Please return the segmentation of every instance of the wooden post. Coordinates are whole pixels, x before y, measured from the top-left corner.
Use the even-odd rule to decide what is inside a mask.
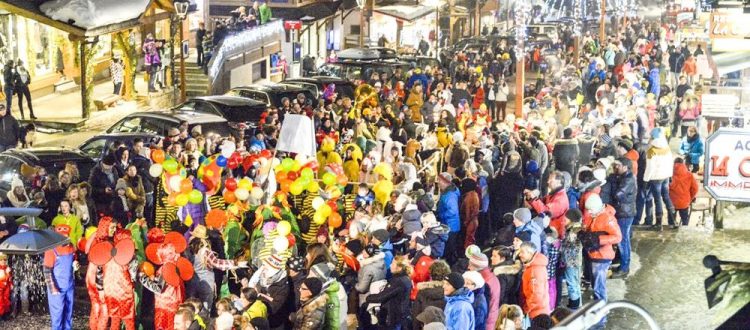
[[[185,79],[186,79],[185,57],[183,44],[184,40],[184,19],[180,21],[180,46],[179,44],[180,50],[180,103],[185,102],[186,98],[186,83]]]
[[[480,2],[479,0],[475,0],[475,4],[474,25],[474,35],[476,36],[480,36],[481,32],[481,23],[480,6]]]
[[[724,214],[723,210],[725,206],[726,203],[722,201],[717,200],[715,204],[713,212],[714,218],[714,228],[719,230],[723,229],[723,222]]]
[[[129,41],[132,36],[130,31],[124,31],[116,34],[114,40],[116,47],[122,50],[123,56],[124,71],[123,92],[122,94],[124,99],[130,101],[136,98],[135,84],[136,74],[136,68],[138,59],[136,50],[134,45],[131,45]]]
[[[86,51],[86,47],[87,43],[85,39],[82,39],[79,45],[79,49],[81,77],[80,81],[81,87],[82,113],[82,118],[89,118],[90,114],[89,103],[86,90],[88,89],[86,69],[87,65]]]
[[[522,118],[523,113],[522,104],[523,106],[524,92],[525,70],[525,53],[524,56],[516,59],[516,71],[515,102],[515,112],[516,118]]]
[[[395,45],[395,49],[398,50],[401,45],[400,43],[401,39],[401,35],[403,27],[403,21],[399,20],[397,20],[396,39],[394,43]]]
[[[599,48],[603,47],[606,42],[606,28],[605,30],[606,22],[606,0],[601,0],[601,4],[600,31],[600,46]]]

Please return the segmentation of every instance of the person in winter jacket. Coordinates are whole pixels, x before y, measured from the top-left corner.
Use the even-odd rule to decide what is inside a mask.
[[[367,247],[358,258],[361,266],[355,287],[356,292],[359,293],[360,310],[359,315],[366,314],[366,299],[368,295],[379,287],[383,287],[386,279],[385,262],[384,260],[385,256],[381,251],[372,245],[368,245]]]
[[[477,317],[477,329],[482,329],[493,330],[498,314],[498,309],[500,305],[501,288],[499,280],[492,272],[489,267],[489,261],[487,257],[484,253],[477,253],[469,256],[469,261],[468,270],[476,272],[480,274],[485,285],[484,293],[487,297],[488,310],[486,312],[486,322],[483,322],[484,327],[480,327],[478,316]],[[467,249],[467,253],[471,250]],[[464,277],[467,275],[464,272]]]
[[[428,255],[433,258],[441,258],[444,256],[446,244],[449,238],[450,229],[445,225],[438,222],[432,212],[428,212],[421,215],[421,221],[423,228],[421,232],[414,234],[415,249],[419,250],[424,255]],[[425,252],[427,247],[429,247],[429,253]]]
[[[622,235],[615,216],[615,210],[611,206],[603,204],[599,195],[594,195],[587,200],[585,206],[591,216],[590,218],[584,218],[584,229],[579,235],[584,249],[588,254],[591,261],[592,283],[595,299],[607,300],[606,282],[608,269],[615,256],[613,245],[621,243]],[[605,318],[602,322],[602,325],[606,322]]]
[[[309,277],[314,277],[319,279],[323,284],[322,290],[328,297],[326,311],[326,319],[324,329],[333,330],[346,329],[347,301],[347,296],[341,284],[336,278],[331,276],[334,265],[330,263],[318,263],[311,267]]]
[[[445,310],[446,322],[445,322],[447,330],[456,330],[475,329],[475,317],[473,308],[474,296],[471,291],[464,287],[465,283],[463,277],[460,273],[453,272],[449,274],[443,282],[443,290],[446,302]]]
[[[9,109],[4,105],[0,105],[0,152],[11,149],[16,148],[21,136],[18,122],[12,115],[8,115]],[[8,99],[11,99],[12,95],[7,95]]]
[[[476,242],[476,233],[479,222],[478,222],[480,203],[479,196],[477,192],[477,184],[475,180],[469,177],[462,180],[461,191],[461,201],[459,204],[460,210],[461,228],[463,232],[463,244],[462,248],[465,249]]]
[[[669,196],[668,183],[673,173],[673,159],[671,151],[665,136],[660,128],[656,128],[651,132],[652,140],[646,153],[646,163],[643,180],[648,186],[649,194],[645,202],[646,210],[646,225],[652,225],[652,207],[651,200],[655,205],[655,212],[656,222],[654,226],[661,230],[663,214],[662,204],[663,202],[668,214],[668,222],[670,226],[675,226],[675,211]]]
[[[449,263],[455,262],[457,255],[459,233],[461,229],[459,210],[460,193],[457,187],[452,182],[453,176],[445,171],[438,176],[438,183],[441,193],[438,202],[436,216],[439,222],[447,226],[450,231],[448,239],[445,245],[445,249],[444,256]]]
[[[323,327],[325,320],[325,314],[328,297],[322,290],[322,284],[319,279],[312,277],[305,279],[300,287],[300,296],[302,303],[302,307],[288,317],[293,325],[292,329],[299,330],[317,330]]]
[[[409,305],[410,303],[409,295],[412,288],[412,283],[409,277],[411,272],[411,266],[405,256],[399,256],[393,262],[390,267],[393,275],[386,286],[381,292],[367,296],[366,303],[377,303],[381,304],[380,311],[378,317],[378,328],[383,329],[402,329],[408,327],[407,317],[410,313]]]
[[[475,271],[468,271],[463,273],[464,287],[472,292],[474,296],[474,301],[472,305],[474,312],[475,325],[473,329],[480,330],[484,330],[486,326],[488,310],[488,303],[485,294],[485,284],[481,274]]]
[[[581,227],[582,214],[580,210],[576,208],[570,209],[566,213],[566,233],[565,237],[562,241],[560,254],[562,263],[564,270],[563,278],[567,285],[568,293],[568,308],[577,309],[581,307],[581,286],[580,282],[582,262],[582,246],[578,237]]]
[[[549,175],[547,183],[550,193],[542,199],[538,199],[539,191],[524,191],[529,204],[536,213],[548,212],[551,219],[550,226],[554,227],[559,233],[564,233],[565,225],[564,216],[569,207],[568,197],[564,188],[564,177],[561,172],[555,171]]]
[[[687,134],[683,138],[681,143],[679,152],[684,158],[685,164],[692,173],[697,173],[700,167],[700,160],[704,153],[704,144],[695,126],[687,127]]]
[[[492,272],[499,280],[501,292],[500,301],[501,304],[516,304],[518,301],[521,279],[521,263],[514,259],[513,251],[512,247],[506,246],[497,246],[492,249],[491,264]]]
[[[682,159],[679,158],[675,159],[673,176],[669,190],[670,196],[676,210],[680,216],[682,226],[687,226],[689,223],[689,210],[691,202],[695,199],[698,191],[698,184],[695,178],[687,169]]]
[[[522,307],[524,311],[531,319],[542,314],[550,314],[549,299],[549,293],[547,273],[547,257],[538,251],[535,246],[527,242],[521,244],[518,255],[525,268],[522,275],[521,294]]]
[[[515,231],[516,237],[527,237],[529,243],[531,243],[540,252],[542,248],[542,242],[541,238],[543,234],[543,229],[537,222],[532,220],[530,210],[526,208],[520,208],[513,213],[513,223],[516,227]]]
[[[578,139],[573,137],[573,131],[570,127],[563,130],[563,138],[556,140],[553,150],[552,155],[556,169],[560,171],[568,172],[572,177],[577,173],[579,153]]]
[[[622,241],[617,245],[620,252],[621,260],[620,269],[612,276],[626,277],[629,272],[631,248],[630,247],[630,233],[636,210],[636,199],[637,189],[635,177],[631,171],[631,161],[626,158],[620,158],[613,163],[613,167],[614,171],[607,181],[611,184],[611,195],[609,200],[616,211],[615,215],[622,237]]]
[[[443,288],[443,282],[450,273],[450,266],[442,260],[437,260],[429,267],[430,279],[429,281],[418,283],[416,287],[418,291],[411,308],[411,312],[413,323],[413,329],[420,329],[422,325],[417,319],[417,316],[423,312],[427,307],[432,306],[443,310],[446,303]]]
[[[5,315],[11,311],[11,295],[13,279],[12,270],[8,263],[8,257],[5,253],[0,253],[0,317],[5,317]]]

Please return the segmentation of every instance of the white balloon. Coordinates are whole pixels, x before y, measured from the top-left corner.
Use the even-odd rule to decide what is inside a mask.
[[[256,200],[260,200],[263,196],[264,192],[263,191],[260,187],[253,187],[250,193],[252,197]]]
[[[239,188],[235,190],[234,193],[238,200],[243,201],[247,200],[250,196],[248,190],[241,188]]]
[[[150,176],[155,178],[160,176],[163,172],[163,167],[162,165],[157,163],[150,166],[149,172]]]
[[[278,158],[273,158],[271,161],[271,167],[275,168],[276,167],[281,164],[281,160]]]
[[[307,157],[301,154],[297,154],[295,157],[295,160],[301,165],[303,165],[307,163]]]
[[[227,157],[225,158],[230,158],[232,154],[236,151],[236,146],[234,142],[229,141],[225,141],[220,147],[222,151],[221,152],[222,156]]]
[[[311,204],[313,209],[316,210],[317,210],[326,202],[319,196],[314,198]]]
[[[288,248],[289,244],[287,237],[279,236],[273,240],[273,249],[277,252],[281,252],[285,251]]]
[[[180,192],[182,178],[178,175],[175,175],[169,178],[168,184],[171,190],[176,192]]]

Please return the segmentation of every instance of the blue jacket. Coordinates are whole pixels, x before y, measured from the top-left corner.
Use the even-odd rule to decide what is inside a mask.
[[[428,78],[425,74],[421,73],[419,74],[414,74],[410,77],[405,86],[407,89],[411,89],[415,83],[415,82],[419,82],[422,86],[423,87],[423,91],[426,91],[429,83]]]
[[[451,295],[445,297],[446,302],[445,311],[446,321],[445,323],[448,330],[458,330],[475,329],[475,323],[474,310],[472,304],[474,300],[474,296],[472,292],[465,288],[460,288]]]
[[[517,237],[523,232],[530,232],[530,242],[536,247],[537,251],[542,251],[541,236],[543,232],[543,228],[540,227],[534,219],[533,219],[522,226],[516,228],[515,232]]]
[[[487,213],[489,208],[490,200],[490,194],[489,196],[487,177],[483,176],[479,176],[477,180],[477,184],[481,191],[480,213]]]
[[[473,291],[474,299],[473,305],[474,315],[474,320],[475,324],[474,329],[479,330],[484,330],[486,326],[486,323],[488,315],[488,303],[485,294],[485,287],[482,287]]]
[[[446,225],[442,224],[426,231],[424,238],[417,238],[416,240],[418,244],[425,246],[429,245],[431,252],[430,256],[433,258],[439,258],[443,257],[446,243],[447,242],[450,230]]]
[[[649,83],[649,92],[653,94],[655,95],[653,96],[659,97],[660,93],[660,77],[658,68],[654,68],[650,70],[648,79]]]
[[[633,217],[636,215],[636,200],[637,190],[636,179],[632,172],[628,171],[626,174],[622,175],[611,174],[607,180],[607,183],[611,185],[609,204],[613,206],[616,212],[615,216],[619,219]]]
[[[442,224],[446,224],[449,228],[451,232],[460,232],[459,202],[460,198],[460,192],[454,185],[450,185],[440,196],[437,207],[437,213],[436,215],[438,219]]]
[[[380,248],[381,252],[384,253],[384,260],[386,272],[386,278],[390,280],[391,274],[390,266],[394,258],[393,249],[393,245],[390,240],[381,244],[379,248]]]
[[[696,137],[693,141],[689,141],[687,136],[682,139],[680,147],[680,154],[687,156],[689,159],[690,164],[697,165],[699,164],[700,158],[704,152],[704,144],[700,137]]]

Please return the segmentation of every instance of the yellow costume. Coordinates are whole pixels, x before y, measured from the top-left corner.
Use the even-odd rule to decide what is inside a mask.
[[[333,164],[333,163],[341,165],[343,162],[340,155],[334,151],[335,147],[335,141],[329,137],[325,137],[321,144],[320,149],[317,153],[317,159],[319,167],[318,175],[321,176],[325,173],[325,169],[328,164]]]

